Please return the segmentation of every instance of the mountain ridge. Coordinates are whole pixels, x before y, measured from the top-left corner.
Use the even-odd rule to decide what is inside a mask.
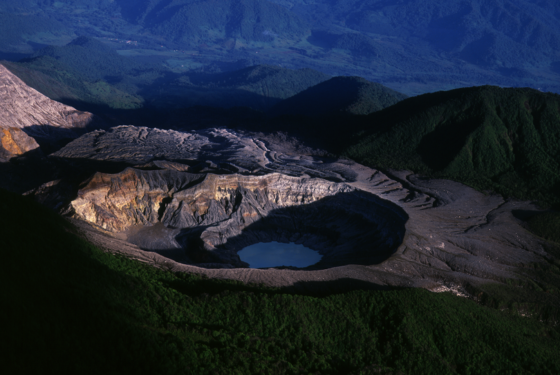
[[[557,160],[560,156],[560,95],[540,92],[533,89],[502,88],[491,86],[482,86],[428,94],[404,100],[394,106],[368,116],[368,127],[355,134],[354,144],[346,150],[347,155],[368,164],[381,165],[387,168],[407,169],[462,181],[480,188],[495,189],[507,196],[528,197],[556,203],[560,198],[560,165]]]
[[[282,101],[269,110],[268,114],[273,116],[284,115],[303,115],[311,117],[337,113],[360,115],[366,115],[390,106],[406,98],[407,96],[390,89],[380,84],[368,81],[359,77],[334,77],[327,81],[318,84]]]

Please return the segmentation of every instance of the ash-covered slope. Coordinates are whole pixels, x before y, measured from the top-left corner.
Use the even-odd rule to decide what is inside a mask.
[[[4,65],[0,65],[0,99],[2,103],[2,109],[0,112],[0,126],[4,128],[12,127],[16,127],[21,129],[36,126],[49,126],[64,129],[84,128],[93,121],[93,114],[79,111],[71,107],[54,101],[41,94],[27,85],[3,66]]]

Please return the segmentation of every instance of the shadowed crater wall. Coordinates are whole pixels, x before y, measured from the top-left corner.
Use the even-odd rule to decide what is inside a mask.
[[[237,252],[248,246],[261,242],[275,241],[284,243],[295,242],[317,251],[323,256],[320,262],[305,269],[311,270],[351,264],[371,265],[380,263],[393,254],[404,238],[407,215],[398,207],[371,194],[355,190],[350,192],[341,193],[323,198],[313,203],[284,207],[271,210],[266,216],[260,217],[244,228],[236,235],[224,236],[223,230],[228,226],[236,228],[230,221],[200,229],[185,229],[177,237],[187,250],[187,254],[195,261],[206,261],[225,262],[239,267],[246,265],[238,260]]]

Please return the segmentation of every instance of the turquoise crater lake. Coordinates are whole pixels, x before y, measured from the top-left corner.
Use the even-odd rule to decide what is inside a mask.
[[[263,268],[285,266],[290,266],[302,268],[312,265],[320,261],[322,257],[319,253],[300,244],[290,243],[280,243],[275,241],[266,243],[258,243],[247,247],[239,251],[238,254],[241,260],[249,264],[250,268]]]

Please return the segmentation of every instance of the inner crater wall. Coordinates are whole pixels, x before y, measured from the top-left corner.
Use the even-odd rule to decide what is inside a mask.
[[[358,190],[346,184],[311,178],[289,176],[276,173],[260,176],[200,174],[164,170],[150,171],[129,168],[118,174],[96,174],[78,191],[78,196],[71,204],[77,217],[115,233],[128,231],[139,226],[163,225],[167,231],[150,231],[152,237],[156,233],[173,233],[175,241],[182,250],[180,260],[186,263],[209,267],[247,267],[237,256],[237,251],[253,243],[274,241],[302,243],[324,255],[321,262],[310,268],[326,268],[346,264],[374,264],[386,260],[403,241],[407,216],[401,208],[372,194]]]

